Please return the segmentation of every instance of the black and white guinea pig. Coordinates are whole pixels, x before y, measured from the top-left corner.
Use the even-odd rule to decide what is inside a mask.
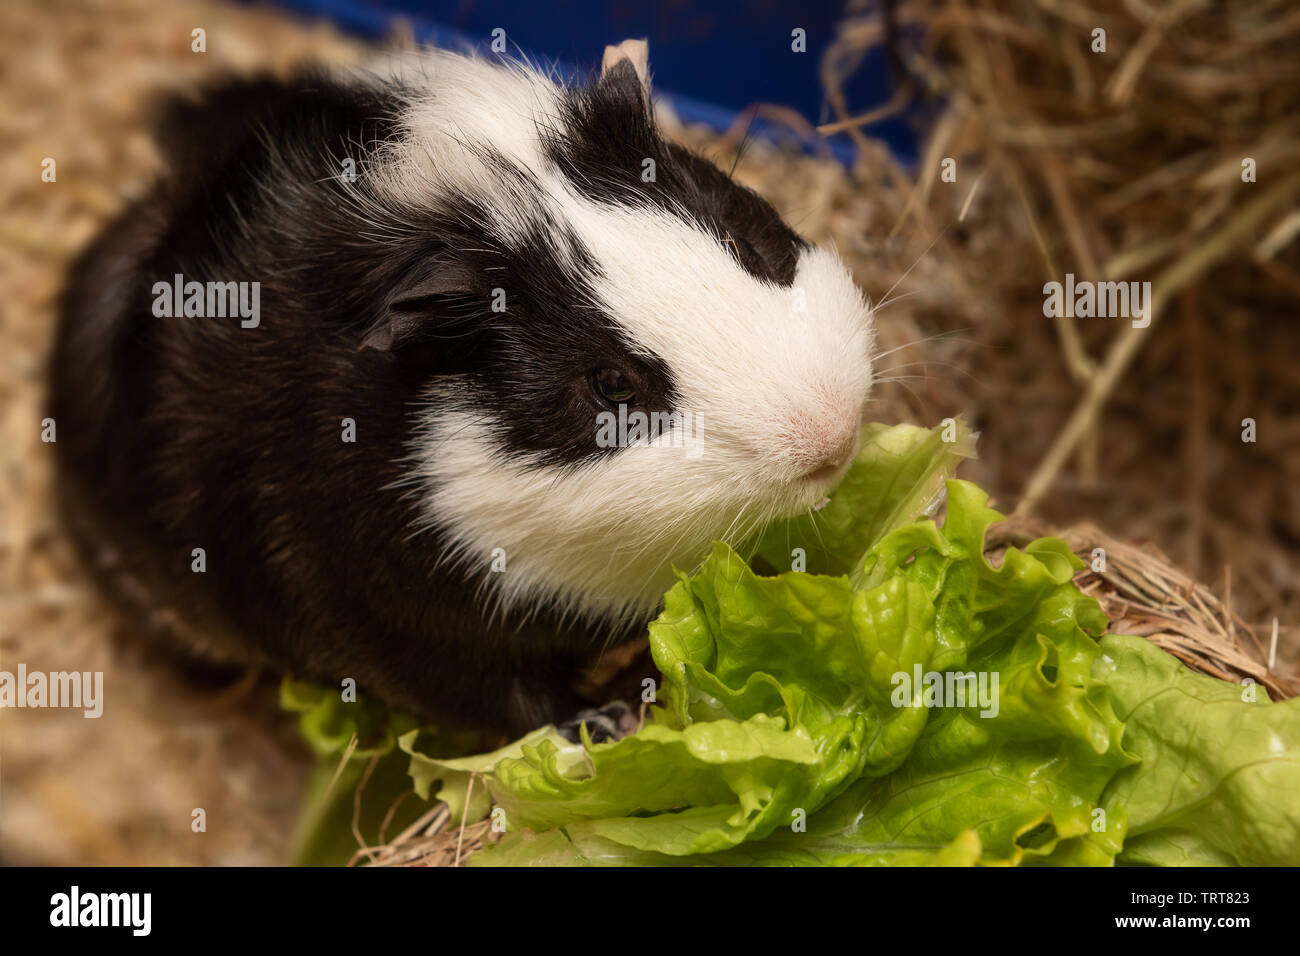
[[[601,73],[585,85],[567,85],[537,69],[438,52],[389,57],[366,71],[232,82],[166,108],[158,136],[167,172],[93,243],[73,268],[52,360],[50,398],[65,515],[91,567],[151,631],[203,656],[337,682],[349,677],[395,707],[435,720],[519,733],[580,711],[579,679],[602,650],[642,636],[675,572],[695,568],[717,538],[740,544],[766,521],[814,508],[849,466],[872,381],[873,315],[838,256],[802,241],[763,199],[659,133],[651,108],[644,41],[607,48]],[[658,424],[622,442],[600,439],[613,417],[635,423],[637,411]]]

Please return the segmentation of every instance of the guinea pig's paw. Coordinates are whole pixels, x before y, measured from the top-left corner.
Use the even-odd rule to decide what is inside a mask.
[[[572,718],[559,724],[557,728],[558,732],[569,741],[576,743],[581,742],[580,728],[585,723],[593,743],[598,743],[618,740],[636,731],[638,720],[636,715],[626,703],[620,700],[614,700],[599,708],[585,709]]]

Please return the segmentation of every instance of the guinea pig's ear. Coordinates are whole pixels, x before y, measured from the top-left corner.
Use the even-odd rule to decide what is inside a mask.
[[[600,83],[603,87],[608,84],[626,85],[634,90],[639,86],[640,94],[648,99],[649,93],[648,60],[648,44],[646,39],[628,39],[615,46],[607,46],[604,51]]]
[[[399,290],[390,300],[383,318],[370,329],[360,342],[359,349],[397,352],[409,346],[420,344],[442,337],[447,331],[444,326],[453,325],[465,318],[463,306],[464,302],[475,297],[476,281],[469,268],[453,263],[442,263],[434,273]]]

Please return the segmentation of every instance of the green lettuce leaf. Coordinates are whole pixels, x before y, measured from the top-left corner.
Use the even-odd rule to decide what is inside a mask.
[[[720,542],[699,568],[679,575],[649,631],[651,653],[663,677],[644,727],[621,741],[573,744],[548,727],[489,753],[404,719],[287,684],[285,698],[319,753],[336,761],[354,732],[362,741],[346,773],[360,772],[358,757],[382,760],[377,779],[397,760],[421,800],[446,800],[457,820],[491,819],[501,839],[469,857],[470,865],[1300,865],[1300,702],[1270,703],[1262,692],[1195,674],[1144,639],[1109,635],[1101,607],[1072,583],[1082,563],[1059,538],[1042,538],[990,561],[983,552],[989,526],[1002,518],[976,486],[949,476],[972,449],[964,424],[942,429],[868,426],[859,457],[824,509],[768,530],[750,561]],[[807,569],[787,572],[799,548]],[[942,523],[923,516],[947,503]]]
[[[1088,841],[1091,857],[1102,856],[1093,833],[1094,812],[1112,775],[1135,759],[1119,746],[1124,728],[1091,671],[1100,651],[1089,631],[1105,628],[1099,607],[1071,584],[1077,561],[1059,541],[1043,540],[1021,551],[1010,549],[997,569],[982,554],[986,528],[999,517],[978,488],[950,479],[944,529],[927,520],[894,529],[873,546],[854,579],[794,572],[763,578],[721,543],[696,574],[681,576],[650,632],[652,655],[665,677],[660,701],[647,728],[625,740],[588,747],[589,762],[561,765],[545,745],[499,765],[487,784],[511,831],[526,830],[475,857],[476,864],[517,862],[535,851],[553,862],[647,863],[688,855],[697,863],[784,863],[1019,862],[1027,855],[1046,857],[1067,841]],[[926,706],[926,680],[964,691],[944,707]],[[535,835],[553,828],[563,839]]]
[[[1130,833],[1120,862],[1153,865],[1300,865],[1300,699],[1271,703],[1262,687],[1236,684],[1195,673],[1145,639],[1126,636],[1108,636],[1101,642],[1105,655],[1094,664],[1099,679],[1111,693],[1117,712],[1126,723],[1125,744],[1142,762],[1118,774],[1106,794],[1105,805],[1124,808]]]
[[[974,441],[964,421],[958,417],[950,426],[928,429],[910,425],[869,424],[861,430],[861,452],[822,510],[772,525],[762,537],[754,559],[774,571],[799,570],[822,574],[846,574],[878,538],[933,508],[942,498],[944,479],[952,475],[962,460],[975,457]],[[802,549],[807,564],[799,568],[793,565],[795,548]]]

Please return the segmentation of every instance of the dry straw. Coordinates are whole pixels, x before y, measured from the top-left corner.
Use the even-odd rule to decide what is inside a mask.
[[[1072,522],[1090,511],[1127,538],[1158,540],[1198,577],[1232,566],[1239,577],[1239,604],[1259,619],[1300,615],[1300,367],[1300,247],[1300,11],[1285,1],[1148,3],[1144,0],[1001,2],[914,0],[897,4],[891,21],[861,2],[822,61],[822,75],[836,120],[821,127],[854,136],[863,164],[880,165],[880,148],[866,135],[876,121],[920,108],[933,121],[889,235],[912,236],[909,255],[935,237],[935,269],[909,276],[899,286],[918,297],[907,305],[923,334],[966,325],[973,347],[958,354],[976,379],[938,388],[942,411],[975,411],[984,427],[985,484],[1021,511]],[[1044,319],[1041,285],[1070,273],[1083,280],[1152,282],[1152,323],[1144,329],[1112,320]],[[844,83],[869,52],[887,48],[900,73],[899,95],[866,109],[845,102]],[[888,286],[903,264],[886,255],[873,262],[852,259],[865,284]],[[942,159],[957,160],[958,182],[940,182]],[[1258,442],[1241,441],[1245,418],[1256,420]],[[1256,182],[1242,182],[1244,160],[1253,162]],[[948,304],[934,301],[934,286],[952,291]]]

